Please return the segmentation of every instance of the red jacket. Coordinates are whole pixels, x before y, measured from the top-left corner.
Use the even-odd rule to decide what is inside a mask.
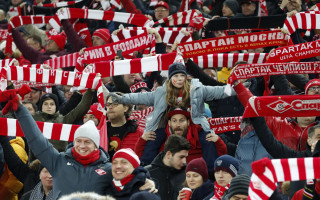
[[[307,132],[309,128],[310,127],[315,125],[315,123],[310,124],[307,128],[301,128],[298,124],[298,123],[293,120],[289,118],[273,117],[265,117],[268,126],[273,133],[276,139],[280,141],[287,146],[292,149],[298,151],[302,151],[306,150],[306,144],[308,136]],[[244,106],[245,107],[249,99],[249,98],[253,96],[251,92],[240,83],[236,86],[234,88],[237,93],[239,99]]]
[[[201,126],[193,124],[190,124],[188,128],[187,139],[189,142],[191,147],[187,158],[187,162],[189,162],[194,159],[202,157],[202,152],[200,143],[198,135],[198,132],[201,131]],[[215,143],[217,152],[219,157],[220,156],[226,154],[227,154],[227,149],[226,145],[220,137]],[[140,137],[135,147],[135,151],[139,158],[142,156],[145,146],[147,141],[143,139]],[[167,128],[165,130],[167,136],[166,140],[171,134],[169,131],[169,127],[167,124]],[[159,150],[159,152],[163,151],[165,142],[164,142]]]

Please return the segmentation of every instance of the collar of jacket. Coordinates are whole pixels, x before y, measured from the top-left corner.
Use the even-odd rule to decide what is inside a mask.
[[[153,165],[163,168],[167,169],[174,172],[174,173],[182,171],[184,172],[185,171],[185,167],[186,167],[185,165],[182,169],[178,170],[172,167],[170,167],[164,164],[163,161],[164,155],[165,155],[163,151],[161,152],[160,152],[152,162],[151,165]]]

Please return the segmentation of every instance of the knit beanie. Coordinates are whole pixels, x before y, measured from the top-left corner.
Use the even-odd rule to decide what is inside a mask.
[[[93,106],[92,104],[88,112],[86,113],[88,114],[92,114],[99,120],[101,119],[102,115],[102,113],[98,111],[98,103],[94,103]]]
[[[248,195],[248,191],[250,182],[250,178],[249,176],[245,174],[242,174],[237,176],[232,179],[228,190],[227,193],[228,197],[231,198],[232,196],[240,194],[244,195]]]
[[[48,37],[48,40],[53,40],[58,46],[60,50],[64,49],[64,48],[66,41],[66,37],[58,34],[59,35],[50,35],[52,36]]]
[[[168,114],[168,118],[170,119],[173,115],[180,114],[185,115],[189,120],[190,118],[190,112],[188,112],[186,108],[182,107],[175,107],[171,108]]]
[[[187,73],[186,68],[182,63],[178,62],[175,62],[169,66],[169,71],[168,75],[170,80],[172,76],[178,73],[182,73],[186,75],[187,77]]]
[[[43,95],[40,99],[38,106],[38,110],[41,111],[42,111],[42,104],[43,104],[45,100],[50,99],[54,100],[56,107],[56,111],[58,110],[59,104],[58,98],[55,94],[49,93],[47,93]]]
[[[224,155],[217,158],[214,164],[214,172],[221,170],[225,171],[231,174],[232,177],[235,177],[239,168],[239,161],[235,158],[229,155]]]
[[[99,132],[94,123],[92,120],[90,120],[78,128],[75,132],[74,136],[74,140],[79,137],[83,137],[91,139],[95,144],[97,148],[99,148],[100,140],[100,136]]]
[[[240,8],[239,4],[237,0],[225,0],[223,4],[224,5],[228,7],[233,13],[233,14],[237,14],[240,10]]]
[[[186,166],[185,173],[187,173],[189,171],[195,172],[199,173],[202,177],[203,178],[203,182],[206,182],[208,179],[208,172],[207,165],[203,158],[202,157],[200,158],[194,159],[188,163],[187,168]]]
[[[315,86],[320,86],[320,80],[318,79],[313,79],[311,80],[306,84],[305,89],[305,93],[306,95],[310,87]]]
[[[117,158],[123,158],[127,160],[131,163],[134,168],[135,168],[139,167],[140,163],[140,159],[139,158],[133,150],[129,148],[123,148],[125,149],[121,149],[117,151],[114,155],[112,159],[112,161]]]
[[[105,28],[100,28],[102,29],[97,29],[93,34],[93,36],[95,36],[99,37],[107,43],[110,43],[111,36],[109,30]]]

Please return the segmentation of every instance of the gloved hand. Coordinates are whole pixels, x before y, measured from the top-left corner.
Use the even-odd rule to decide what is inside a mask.
[[[3,102],[8,101],[8,102],[4,108],[3,107],[2,113],[3,115],[7,114],[12,108],[15,112],[16,111],[18,107],[19,99],[17,95],[17,93],[22,97],[26,94],[30,92],[31,92],[31,90],[29,86],[25,84],[23,84],[23,86],[19,89],[20,90],[16,89],[1,91],[0,94],[0,102]]]

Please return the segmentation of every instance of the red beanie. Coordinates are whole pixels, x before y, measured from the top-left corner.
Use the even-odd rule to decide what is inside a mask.
[[[313,79],[311,80],[306,84],[305,89],[305,93],[306,95],[310,87],[315,86],[320,86],[320,80],[318,79]]]
[[[66,41],[66,37],[61,35],[50,35],[52,36],[48,37],[48,40],[52,40],[57,44],[60,49],[60,50],[64,49],[64,48]]]
[[[200,174],[202,177],[204,182],[206,182],[208,179],[208,171],[206,163],[203,158],[196,158],[198,159],[193,159],[193,160],[189,162],[185,170],[186,174],[189,171],[195,172]]]
[[[98,103],[93,103],[95,104],[91,105],[90,110],[86,113],[89,114],[93,114],[99,121],[101,119],[102,113],[98,111]]]
[[[99,37],[107,43],[110,43],[111,36],[109,30],[104,28],[100,29],[97,29],[93,34],[93,36],[95,36]]]
[[[140,163],[139,157],[136,154],[132,149],[128,148],[123,148],[125,149],[121,149],[116,152],[113,157],[112,161],[117,158],[123,158],[127,160],[131,163],[134,168],[135,168],[139,167]]]

